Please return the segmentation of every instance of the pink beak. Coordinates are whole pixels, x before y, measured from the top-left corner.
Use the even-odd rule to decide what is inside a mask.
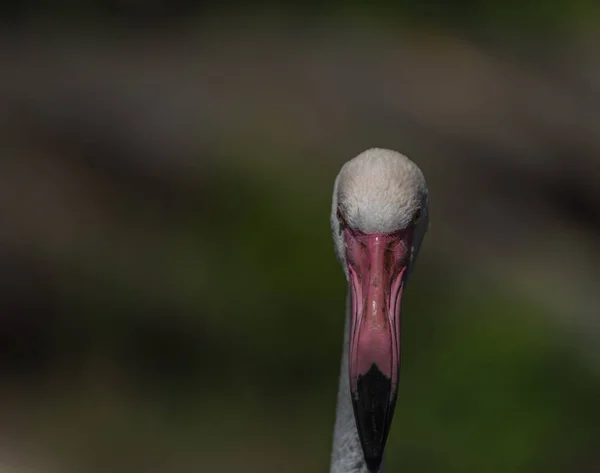
[[[368,469],[373,473],[379,470],[396,403],[400,363],[400,315],[402,296],[409,262],[413,231],[409,229],[391,234],[364,234],[346,226],[344,233],[352,301],[349,369],[350,387],[356,424]]]

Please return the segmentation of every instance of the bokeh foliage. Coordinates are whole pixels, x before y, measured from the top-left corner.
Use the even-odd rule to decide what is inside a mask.
[[[164,226],[164,252],[145,262],[131,245],[127,268],[98,264],[97,272],[82,274],[66,268],[59,282],[63,314],[59,332],[63,337],[65,359],[82,359],[90,378],[67,389],[55,383],[39,397],[34,417],[43,443],[81,468],[117,471],[147,467],[171,469],[194,467],[226,472],[244,467],[249,471],[325,471],[329,455],[343,327],[345,282],[334,256],[329,231],[330,170],[314,177],[315,191],[308,197],[290,184],[225,168],[217,171],[189,206],[172,212]],[[504,288],[454,271],[428,254],[427,243],[407,292],[403,323],[403,364],[398,405],[389,446],[389,471],[524,473],[536,471],[562,472],[591,452],[600,433],[600,414],[596,408],[600,382],[582,359],[571,336],[548,322],[547,315]],[[150,271],[160,290],[135,284],[139,276]]]

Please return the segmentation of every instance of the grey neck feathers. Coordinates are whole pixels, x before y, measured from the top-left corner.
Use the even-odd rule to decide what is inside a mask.
[[[346,318],[345,322],[343,351],[337,401],[336,417],[334,429],[333,447],[332,451],[330,473],[369,473],[366,467],[355,422],[350,393],[348,367],[351,300],[350,292],[348,292],[346,304]],[[383,464],[379,473],[384,473]]]

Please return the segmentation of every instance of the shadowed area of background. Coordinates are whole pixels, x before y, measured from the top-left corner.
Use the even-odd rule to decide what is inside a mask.
[[[334,178],[344,161],[372,146],[395,148],[417,161],[429,181],[432,224],[407,292],[403,318],[403,360],[399,398],[388,447],[388,471],[408,473],[590,473],[600,471],[600,324],[598,320],[600,268],[600,61],[597,30],[598,8],[585,2],[554,2],[542,7],[535,2],[463,1],[446,7],[439,3],[347,4],[341,1],[248,5],[231,1],[218,7],[189,1],[89,2],[9,2],[2,6],[4,25],[0,33],[0,461],[2,472],[292,473],[328,471],[343,329],[345,280],[334,256],[328,220]]]

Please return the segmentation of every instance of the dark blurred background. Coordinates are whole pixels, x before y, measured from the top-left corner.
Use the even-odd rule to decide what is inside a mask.
[[[600,53],[600,7],[590,1],[483,0],[352,3],[343,0],[242,3],[153,0],[11,1],[1,4],[0,55],[0,471],[19,473],[179,473],[297,473],[328,472],[344,321],[345,280],[333,253],[328,220],[334,178],[343,163],[370,146],[388,147],[406,153],[422,167],[430,185],[432,223],[405,300],[402,385],[388,449],[390,473],[600,473],[600,291]]]

